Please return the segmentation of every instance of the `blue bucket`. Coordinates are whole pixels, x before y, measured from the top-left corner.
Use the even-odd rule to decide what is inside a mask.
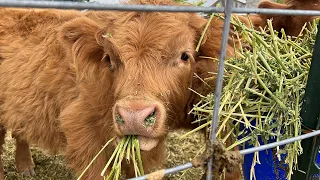
[[[281,160],[280,162],[279,160],[273,149],[269,149],[267,150],[261,151],[259,152],[259,156],[260,164],[256,163],[255,167],[254,168],[254,172],[256,179],[257,180],[286,180],[287,178],[287,173],[288,165],[284,162],[286,155],[286,154],[280,154]],[[254,156],[254,153],[250,154],[248,154],[244,156],[244,162],[242,166],[244,178],[244,180],[249,180],[255,178],[250,176],[251,172],[251,169]],[[245,148],[246,149],[254,147],[255,146],[248,144],[250,143],[245,143],[244,147],[242,146],[238,147],[241,149]],[[320,153],[318,153],[318,155],[316,159],[315,158],[315,162],[320,168]],[[250,133],[249,129],[246,129],[244,135],[238,138],[240,139]],[[259,135],[258,140],[260,144],[261,145],[265,144],[261,137]],[[268,143],[271,143],[277,141],[275,140],[277,139],[273,138],[268,140]],[[319,175],[320,174],[316,174],[312,176],[318,179]],[[254,125],[256,121],[251,121],[251,124]],[[244,128],[243,126],[239,128]]]
[[[267,149],[269,150],[260,151],[259,154],[259,158],[260,164],[256,163],[253,170],[254,171],[252,174],[254,174],[256,178],[256,180],[286,180],[287,172],[288,165],[284,163],[284,162],[286,155],[284,154],[280,155],[281,159],[281,161],[279,161],[279,160],[273,149]],[[251,177],[251,171],[252,164],[254,156],[254,153],[250,154],[248,154],[244,156],[244,163],[242,166],[244,178],[246,180],[254,179],[254,177]],[[240,139],[251,133],[250,129],[245,128],[243,124],[241,126],[240,124],[240,129],[245,129],[244,134],[238,138]],[[241,149],[246,149],[254,147],[254,146],[246,142],[243,146],[238,147]],[[261,145],[265,144],[261,137],[262,136],[257,136],[258,140],[260,144]],[[275,142],[277,140],[274,138],[272,138],[267,141],[269,143]],[[250,124],[254,126],[256,121],[252,120]]]
[[[288,165],[284,163],[284,160],[286,155],[285,154],[281,155],[281,160],[283,161],[279,161],[272,149],[267,149],[269,150],[261,151],[259,153],[259,159],[261,164],[256,164],[254,168],[254,170],[255,176],[257,180],[286,180],[287,173],[286,169],[288,168]],[[254,157],[254,153],[243,156],[245,157],[244,158],[244,164],[242,165],[244,178],[246,180],[250,180],[250,175],[252,163]],[[320,154],[319,152],[315,162],[316,164],[320,165]],[[254,147],[252,145],[246,144],[245,146],[246,150],[248,148]],[[319,178],[319,174],[315,174],[312,178]],[[259,136],[259,141],[262,146],[263,142]],[[268,142],[273,142],[276,140],[274,139],[273,139]],[[254,179],[253,176],[252,179]]]
[[[286,179],[287,174],[286,169],[288,165],[284,163],[285,154],[281,155],[281,161],[279,161],[272,149],[268,149],[268,150],[261,151],[259,152],[259,156],[260,164],[256,163],[255,167],[254,168],[254,173],[257,180],[286,180],[287,178]],[[244,164],[242,165],[244,178],[246,180],[250,180],[250,175],[254,153],[250,154],[248,154],[244,156]],[[246,144],[245,145],[245,149],[253,147],[252,145]],[[260,137],[259,136],[259,141],[262,146],[264,144]],[[276,140],[274,139],[273,139],[268,142],[273,142]],[[254,179],[253,176],[252,179]]]

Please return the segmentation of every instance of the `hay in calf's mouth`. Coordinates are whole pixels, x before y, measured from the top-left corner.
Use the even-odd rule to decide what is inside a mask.
[[[127,136],[123,137],[110,158],[105,167],[101,173],[101,176],[104,176],[106,180],[113,179],[119,179],[121,172],[121,166],[123,159],[124,158],[125,158],[127,163],[130,163],[130,160],[132,160],[136,177],[139,176],[144,175],[140,151],[139,143],[138,139],[134,136],[130,135],[131,136]],[[110,173],[106,176],[105,175],[106,170],[109,168],[112,162],[113,162]]]
[[[125,159],[128,164],[132,162],[134,169],[136,178],[138,176],[144,175],[144,172],[141,158],[139,142],[136,136],[130,135],[129,136],[125,136],[121,139],[113,153],[110,158],[105,167],[101,172],[101,176],[103,176],[105,180],[117,180],[120,178],[121,174],[121,166],[124,159]],[[80,180],[84,174],[99,155],[111,142],[115,140],[115,138],[112,138],[106,143],[93,159],[82,173],[78,178],[77,180]],[[107,173],[106,175],[106,171],[111,168],[111,170],[108,175]]]

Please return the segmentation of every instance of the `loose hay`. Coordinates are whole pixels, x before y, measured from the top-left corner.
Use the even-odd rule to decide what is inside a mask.
[[[11,136],[9,132],[5,140],[6,144],[4,146],[4,152],[2,156],[5,172],[5,179],[8,180],[46,180],[50,179],[55,180],[69,180],[74,179],[74,175],[73,171],[65,166],[65,159],[61,156],[50,156],[46,155],[41,151],[33,147],[31,149],[33,160],[34,158],[36,176],[31,178],[23,178],[18,174],[15,166],[15,162],[14,158],[15,154],[15,140]]]
[[[237,53],[236,57],[228,59],[226,63],[224,82],[224,86],[222,91],[221,104],[219,111],[219,125],[217,129],[217,138],[225,143],[232,138],[234,143],[226,148],[231,151],[234,147],[243,146],[245,142],[255,146],[259,146],[258,137],[261,137],[265,145],[271,139],[278,141],[301,135],[301,123],[300,112],[310,67],[313,48],[317,31],[317,23],[313,21],[311,30],[303,29],[306,33],[296,38],[292,37],[286,36],[285,32],[277,32],[273,30],[271,21],[268,22],[268,27],[259,32],[245,26],[238,20],[235,19],[231,22],[235,27],[235,32],[243,38],[241,47]],[[199,129],[206,128],[209,132],[211,129],[211,124],[214,100],[214,96],[213,93],[203,96],[201,102],[195,105],[192,111],[197,117],[196,123],[200,122],[202,125],[182,137],[186,137]],[[302,152],[300,140],[282,147],[276,147],[276,155],[279,161],[285,162],[289,166],[287,179],[291,179],[292,170],[297,168],[297,158]],[[258,153],[255,153],[252,166],[251,176],[255,177],[253,169],[256,163],[260,163]],[[210,57],[202,57],[217,61],[218,59]],[[281,158],[280,154],[286,154],[285,160]]]
[[[177,132],[169,133],[167,147],[167,156],[165,164],[166,167],[173,167],[180,164],[189,162],[198,154],[198,150],[202,148],[205,141],[203,135],[199,133],[196,133],[189,137],[184,139],[179,138],[181,135],[186,133],[186,131],[179,131]],[[47,155],[41,151],[34,147],[31,148],[32,154],[34,159],[36,176],[32,178],[26,178],[32,180],[68,180],[75,179],[75,175],[71,169],[67,168],[63,156],[51,156]],[[20,175],[16,172],[14,161],[15,144],[15,140],[8,135],[7,135],[6,139],[6,143],[4,147],[4,153],[2,157],[4,165],[5,173],[5,178],[8,180],[18,180],[22,179]],[[172,180],[197,180],[201,178],[204,173],[204,169],[200,167],[199,168],[195,168],[169,176],[163,179]]]

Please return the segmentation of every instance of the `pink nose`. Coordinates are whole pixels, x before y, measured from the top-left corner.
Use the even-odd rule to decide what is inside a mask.
[[[160,117],[160,112],[157,107],[156,105],[140,106],[142,105],[134,107],[136,106],[126,107],[118,106],[116,109],[115,121],[119,129],[123,135],[136,135],[149,136],[153,134],[156,126]]]

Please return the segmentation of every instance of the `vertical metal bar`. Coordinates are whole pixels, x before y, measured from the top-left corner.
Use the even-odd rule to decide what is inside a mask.
[[[220,0],[221,4],[222,7],[226,7],[226,0]]]
[[[222,91],[223,78],[224,72],[224,64],[226,56],[226,52],[227,48],[229,33],[232,8],[233,1],[231,0],[226,0],[225,12],[225,16],[223,30],[221,45],[219,63],[218,72],[217,76],[215,93],[214,104],[213,116],[212,120],[211,143],[213,144],[216,138],[216,130],[218,123],[219,110]],[[212,180],[212,166],[214,157],[212,156],[209,161],[208,164],[207,171],[207,175],[206,179],[208,180]]]

